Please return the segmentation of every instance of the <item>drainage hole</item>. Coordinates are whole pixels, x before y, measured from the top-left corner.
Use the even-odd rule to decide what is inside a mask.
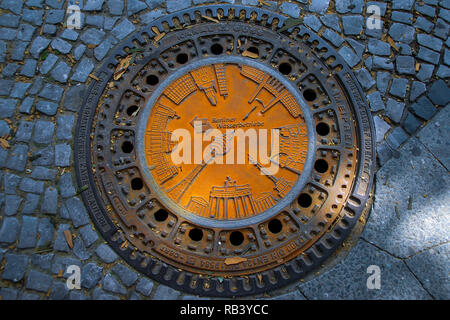
[[[307,89],[303,91],[303,95],[306,100],[309,101],[313,101],[315,100],[317,96],[316,92],[312,89]]]
[[[317,172],[321,173],[325,173],[327,171],[329,166],[328,165],[327,161],[326,161],[323,159],[319,159],[315,161],[314,167]]]
[[[131,186],[133,190],[141,190],[143,187],[143,182],[141,178],[133,178],[131,181]]]
[[[244,240],[244,236],[243,236],[242,232],[238,231],[235,231],[231,233],[229,238],[232,245],[237,246],[241,245],[242,244]]]
[[[330,129],[329,125],[323,122],[321,122],[316,125],[316,131],[319,135],[324,136],[328,135],[330,131]]]
[[[150,75],[146,77],[146,82],[148,85],[152,85],[153,86],[159,83],[159,78],[155,75]]]
[[[269,231],[275,234],[280,232],[282,229],[282,223],[277,219],[273,219],[268,223],[268,227]]]
[[[279,66],[279,70],[282,74],[286,75],[290,74],[292,70],[292,66],[288,63],[281,63]]]
[[[217,43],[216,43],[212,45],[210,49],[212,54],[217,55],[219,55],[223,53],[223,49],[222,45],[221,45]]]
[[[126,111],[126,112],[128,116],[132,116],[139,108],[139,107],[135,105],[131,105],[133,106],[128,107]]]
[[[168,217],[168,213],[167,211],[163,209],[159,209],[158,211],[154,213],[154,217],[156,221],[161,222],[165,221]]]
[[[122,151],[125,153],[131,153],[133,151],[134,147],[133,143],[132,143],[129,141],[124,141],[121,146]]]
[[[259,49],[257,47],[251,46],[253,47],[250,47],[246,50],[248,51],[255,54],[259,56]]]
[[[181,53],[177,55],[176,59],[177,63],[181,64],[185,64],[188,60],[188,55],[185,53]]]
[[[189,230],[189,237],[194,241],[198,241],[202,240],[203,236],[203,231],[200,229],[196,228]]]
[[[312,203],[312,199],[311,196],[305,193],[301,193],[297,200],[297,201],[300,206],[304,208],[306,208],[310,207]]]

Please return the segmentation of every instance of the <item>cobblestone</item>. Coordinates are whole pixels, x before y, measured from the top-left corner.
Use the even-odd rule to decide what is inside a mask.
[[[5,256],[6,264],[2,276],[3,280],[11,280],[9,281],[17,282],[23,279],[28,265],[30,261],[30,259],[27,255],[7,254]]]
[[[38,217],[24,216],[22,219],[22,226],[19,238],[18,248],[24,249],[29,248],[33,248],[36,246],[37,238]]]
[[[47,293],[50,288],[52,281],[52,277],[48,275],[33,269],[28,273],[28,276],[26,282],[26,288],[42,292]]]
[[[106,263],[112,263],[117,260],[118,256],[117,255],[108,245],[104,244],[101,244],[97,247],[96,252],[96,253],[100,259],[104,261]]]
[[[145,278],[141,278],[136,286],[136,291],[137,291],[143,295],[148,297],[151,294],[154,284],[153,282]]]

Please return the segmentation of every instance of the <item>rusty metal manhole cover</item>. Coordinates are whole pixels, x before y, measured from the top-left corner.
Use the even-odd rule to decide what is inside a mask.
[[[88,187],[82,196],[98,229],[121,256],[138,270],[160,282],[194,294],[216,296],[238,296],[266,292],[295,281],[317,267],[339,247],[359,218],[367,203],[372,186],[375,160],[372,122],[361,90],[350,70],[332,48],[314,33],[301,25],[280,31],[286,18],[260,9],[226,5],[218,5],[192,9],[165,17],[135,34],[117,50],[97,73],[86,97],[77,125],[76,164],[79,185]],[[256,154],[250,144],[254,137],[258,141]]]

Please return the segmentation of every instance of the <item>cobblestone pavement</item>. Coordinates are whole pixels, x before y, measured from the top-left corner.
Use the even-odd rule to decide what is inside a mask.
[[[185,299],[194,298],[152,281],[129,268],[101,238],[94,229],[79,194],[73,170],[73,142],[74,126],[86,87],[92,80],[90,76],[116,44],[152,20],[169,13],[192,6],[221,2],[260,6],[297,18],[332,44],[352,68],[366,93],[375,121],[379,167],[373,209],[360,240],[347,257],[330,270],[308,281],[269,295],[277,299],[450,299],[450,250],[449,177],[450,161],[449,124],[450,119],[448,79],[450,75],[450,0],[393,0],[389,1],[331,0],[271,1],[245,0],[210,1],[206,0],[0,0],[0,134],[3,138],[0,149],[0,207],[0,298],[5,299]],[[64,27],[67,6],[78,4],[82,11],[82,30],[70,30]],[[65,284],[66,271],[68,265],[79,265],[82,272],[81,290],[68,290]],[[367,29],[367,7],[376,5],[381,9],[382,29]],[[368,290],[366,284],[370,264],[381,268],[381,288]],[[69,247],[64,233],[67,229],[74,235],[73,248]]]

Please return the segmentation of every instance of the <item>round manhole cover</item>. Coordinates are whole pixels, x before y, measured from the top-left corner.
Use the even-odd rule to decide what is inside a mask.
[[[123,258],[138,270],[160,282],[194,294],[216,296],[238,296],[267,292],[304,277],[306,273],[316,268],[340,246],[358,220],[367,203],[373,182],[374,164],[373,125],[362,93],[352,73],[335,51],[313,32],[302,26],[280,29],[287,18],[263,10],[229,5],[217,5],[190,9],[158,20],[134,35],[118,49],[97,73],[85,99],[77,124],[76,163],[78,182],[85,190],[82,196],[99,231]]]

